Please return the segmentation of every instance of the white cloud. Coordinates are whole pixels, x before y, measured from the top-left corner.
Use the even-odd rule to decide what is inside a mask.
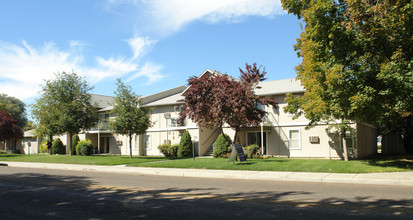
[[[95,65],[85,63],[81,48],[84,44],[77,41],[69,41],[70,48],[66,51],[61,50],[52,42],[48,42],[39,48],[34,48],[24,41],[19,45],[12,44],[0,41],[0,93],[4,93],[18,98],[24,100],[37,96],[41,89],[40,85],[44,84],[44,80],[51,79],[56,72],[70,72],[74,71],[85,77],[90,83],[94,84],[106,78],[129,77],[129,81],[141,77],[146,77],[146,84],[151,84],[164,77],[160,71],[163,67],[152,63],[140,64],[140,59],[149,49],[154,42],[146,38],[141,38],[136,36],[128,41],[134,56],[117,58],[111,57],[107,58],[95,57]]]
[[[148,80],[145,84],[145,85],[149,85],[153,84],[166,76],[161,73],[161,70],[164,68],[160,65],[154,64],[155,63],[148,62],[137,72],[131,76],[125,81],[128,82],[129,82],[136,79],[137,78],[142,77],[146,77],[149,79]]]
[[[146,54],[148,51],[156,41],[154,40],[150,40],[148,37],[144,38],[137,36],[133,37],[135,38],[129,39],[127,41],[131,48],[134,55],[132,59],[134,60]]]
[[[105,8],[115,8],[121,5],[130,4],[134,5],[140,9],[141,13],[137,13],[141,20],[143,17],[150,18],[144,21],[148,26],[152,27],[153,31],[159,31],[166,35],[173,33],[178,31],[186,25],[194,21],[199,20],[215,23],[220,21],[235,22],[239,21],[248,16],[272,17],[278,15],[285,14],[282,9],[281,4],[279,0],[139,0],[108,0],[105,5]]]

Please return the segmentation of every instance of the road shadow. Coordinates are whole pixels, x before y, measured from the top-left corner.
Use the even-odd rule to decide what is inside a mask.
[[[300,191],[272,192],[260,191],[241,193],[214,193],[215,188],[194,187],[186,188],[167,188],[159,190],[148,190],[102,186],[86,177],[80,176],[52,175],[29,173],[21,173],[10,175],[0,175],[0,219],[136,219],[140,218],[151,219],[304,219],[334,219],[338,217],[345,219],[353,219],[385,217],[389,219],[408,218],[412,215],[413,200],[373,200],[367,197],[358,198],[354,201],[331,197],[327,199],[307,201],[298,201],[285,198],[287,197],[305,195],[311,196],[312,192]],[[236,187],[236,180],[233,185]]]

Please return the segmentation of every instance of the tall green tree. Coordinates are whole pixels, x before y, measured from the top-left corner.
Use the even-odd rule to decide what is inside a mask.
[[[26,112],[26,108],[25,103],[24,103],[20,100],[14,97],[9,96],[5,94],[0,94],[0,110],[4,110],[11,114],[12,117],[17,120],[17,126],[18,126],[23,129],[26,125],[28,121],[27,119]]]
[[[294,48],[303,59],[301,64],[296,67],[297,77],[306,89],[304,96],[300,97],[289,96],[286,100],[289,104],[286,111],[307,117],[312,125],[322,122],[334,123],[340,128],[344,143],[347,125],[349,121],[365,121],[378,124],[382,130],[398,130],[403,132],[407,135],[406,125],[412,125],[413,105],[413,39],[412,35],[413,27],[413,6],[411,1],[400,0],[390,1],[364,0],[342,0],[334,1],[330,0],[312,1],[281,0],[283,8],[303,20],[305,26]]]
[[[137,135],[144,134],[151,124],[150,115],[151,109],[146,107],[141,106],[141,101],[140,97],[133,92],[130,86],[125,85],[119,78],[116,84],[117,86],[112,113],[116,113],[116,117],[110,121],[110,126],[114,133],[123,135],[127,135],[129,139],[129,145],[130,153],[129,157],[132,158],[132,136]]]
[[[32,106],[32,114],[37,124],[36,128],[39,135],[48,135],[51,141],[53,135],[60,135],[66,133],[70,136],[69,143],[71,156],[73,151],[71,142],[73,135],[78,133],[83,129],[87,129],[93,126],[98,120],[97,108],[92,103],[91,96],[88,92],[92,89],[84,79],[75,73],[56,73],[54,79],[46,81],[42,89],[41,95]]]

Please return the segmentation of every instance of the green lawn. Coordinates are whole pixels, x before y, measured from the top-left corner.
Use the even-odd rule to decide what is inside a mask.
[[[294,159],[280,158],[258,159],[248,159],[248,162],[239,163],[241,162],[228,162],[228,159],[222,158],[196,158],[195,160],[191,159],[186,159],[170,161],[166,161],[131,165],[131,166],[154,167],[179,168],[212,169],[237,170],[275,171],[313,172],[352,173],[390,172],[413,171],[413,161],[405,159],[388,159],[382,160],[378,159],[370,160],[355,160],[347,162],[340,160],[316,159]]]
[[[29,162],[52,163],[74,164],[95,165],[113,165],[132,164],[143,163],[147,162],[165,160],[169,160],[169,158],[161,157],[134,157],[130,160],[128,156],[111,156],[107,155],[95,156],[81,156],[59,155],[34,155],[12,154],[0,154],[0,161],[6,161]]]
[[[413,160],[408,158],[381,158],[366,160],[352,160],[348,162],[340,160],[316,159],[295,159],[279,158],[257,159],[250,159],[246,162],[230,162],[225,158],[211,158],[181,159],[161,157],[133,157],[133,159],[129,159],[128,156],[80,156],[58,155],[32,155],[10,154],[0,154],[0,161],[12,161],[31,162],[54,163],[77,164],[102,165],[117,165],[126,164],[130,166],[153,167],[178,168],[213,169],[236,170],[278,171],[309,172],[355,173],[390,172],[413,171]]]

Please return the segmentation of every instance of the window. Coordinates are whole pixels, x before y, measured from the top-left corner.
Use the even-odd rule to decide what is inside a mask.
[[[100,137],[100,148],[99,146],[100,153],[105,154],[105,153],[109,153],[110,147],[110,137]]]
[[[149,150],[151,149],[151,135],[149,134],[145,134],[144,137],[145,141],[144,139],[145,147],[148,151]]]
[[[353,130],[347,130],[346,133],[346,138],[345,136],[346,141],[347,145],[346,143],[348,149],[353,149],[355,145],[354,141],[355,142],[354,134]],[[341,137],[340,140],[341,141],[342,141]]]
[[[262,110],[267,112],[268,110],[267,111],[267,106],[262,104],[263,103],[258,103],[257,106],[258,109]],[[269,120],[267,114],[265,114],[263,118],[262,117],[263,122],[269,122]]]
[[[261,132],[248,132],[247,137],[247,145],[251,145],[255,144],[259,146],[261,149],[262,144],[261,139]],[[265,131],[263,134],[263,138],[264,154],[266,154],[267,136]]]
[[[293,130],[289,130],[289,149],[301,149],[300,136],[300,130],[298,129],[291,129]]]

